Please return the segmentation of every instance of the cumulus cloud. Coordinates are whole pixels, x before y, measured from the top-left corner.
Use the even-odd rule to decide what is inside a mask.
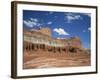
[[[69,23],[74,20],[78,20],[83,18],[79,15],[74,14],[70,13],[65,13],[65,20],[66,18],[68,23]]]
[[[38,19],[34,18],[30,18],[31,21],[38,22]]]
[[[24,24],[29,27],[33,27],[34,26],[32,25],[37,23],[32,23],[34,22],[24,20]]]
[[[28,27],[40,26],[43,25],[39,23],[38,19],[34,18],[30,18],[29,20],[24,20],[23,23]]]
[[[52,22],[50,21],[46,24],[52,24]]]
[[[67,39],[65,38],[57,37],[57,39]]]
[[[91,30],[90,26],[88,29],[84,30],[83,31],[83,32],[87,32],[91,31]]]
[[[52,30],[56,32],[60,35],[69,35],[69,33],[67,33],[64,29],[60,28],[56,28]]]

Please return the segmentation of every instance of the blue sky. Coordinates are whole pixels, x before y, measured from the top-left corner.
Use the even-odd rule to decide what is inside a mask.
[[[23,28],[26,29],[39,29],[43,27],[49,27],[51,29],[52,33],[52,37],[57,38],[68,38],[76,36],[80,38],[84,47],[87,48],[91,47],[90,46],[90,42],[91,28],[91,14],[89,13],[83,13],[63,12],[46,11],[35,11],[27,10],[23,10]]]

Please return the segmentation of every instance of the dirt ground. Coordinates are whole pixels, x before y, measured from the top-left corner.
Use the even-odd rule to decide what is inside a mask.
[[[39,68],[45,68],[60,67],[68,67],[83,66],[90,66],[91,64],[90,56],[92,55],[85,53],[60,53],[54,52],[56,53],[51,52],[41,51],[37,50],[39,51],[29,51],[31,52],[24,51],[23,55],[24,54],[23,58],[24,56],[23,61],[23,69],[32,69],[36,68],[34,69]]]

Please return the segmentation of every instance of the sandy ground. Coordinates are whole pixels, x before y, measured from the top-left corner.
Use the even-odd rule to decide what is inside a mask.
[[[34,51],[28,52],[24,51],[24,55],[23,62],[24,63],[23,66],[24,69],[30,69],[34,68],[32,69],[37,68],[44,68],[59,67],[66,67],[81,66],[90,66],[91,65],[90,62],[91,64],[90,60],[90,56],[92,55],[85,53],[60,53],[46,52],[45,53],[42,51]]]

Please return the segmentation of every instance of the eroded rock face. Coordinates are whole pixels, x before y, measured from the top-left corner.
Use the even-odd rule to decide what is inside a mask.
[[[51,36],[51,32],[50,31],[52,30],[47,30],[47,29],[45,30],[49,32],[47,34],[49,35],[44,34],[44,30],[46,29],[41,30],[43,29],[39,30],[35,30],[29,31],[24,31],[24,41],[27,42],[34,44],[37,44],[35,43],[39,44],[43,44],[51,46],[60,47],[69,46],[82,47],[82,43],[80,39],[78,37],[74,37],[67,39],[68,38],[64,39],[60,39],[52,38]],[[42,33],[42,31],[43,31],[43,32]]]
[[[90,62],[91,64],[90,58],[91,54],[87,54],[90,53],[90,50],[87,50],[83,48],[81,40],[77,37],[73,37],[68,39],[56,39],[51,37],[51,33],[50,30],[46,30],[49,32],[46,34],[42,34],[44,33],[44,29],[43,29],[43,33],[41,33],[42,30],[38,31],[35,30],[31,31],[24,31],[24,40],[23,44],[24,42],[23,49],[24,52],[23,57],[23,68],[26,69],[34,68],[53,67],[59,67],[80,66],[87,66],[91,65]]]
[[[77,37],[73,37],[68,40],[69,46],[71,46],[81,48],[83,47],[82,44],[81,40],[79,40],[81,39]]]
[[[72,37],[68,39],[56,39],[51,37],[51,31],[50,33],[51,30],[47,28],[45,29],[28,31],[24,31],[24,50],[28,50],[26,51],[32,50],[30,51],[36,50],[40,50],[38,49],[44,50],[56,52],[59,51],[59,52],[76,53],[83,52],[84,50],[83,45],[82,47],[82,43],[80,39],[81,38],[76,37]],[[44,34],[45,32],[45,30],[49,33],[46,33],[49,35]]]

